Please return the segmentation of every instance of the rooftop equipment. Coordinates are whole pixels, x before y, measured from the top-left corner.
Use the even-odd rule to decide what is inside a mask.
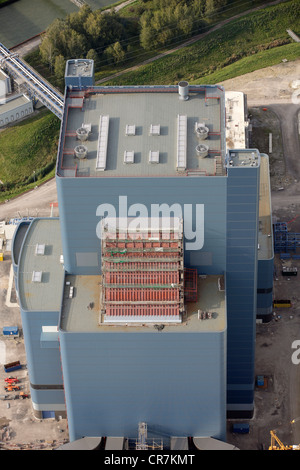
[[[208,136],[209,132],[209,128],[207,127],[202,123],[195,122],[195,130],[197,137],[201,140],[205,140]]]
[[[134,163],[134,151],[125,151],[124,154],[124,163],[127,164]]]
[[[209,146],[204,144],[199,144],[198,146],[197,144],[196,151],[197,155],[203,158],[207,156],[209,151]]]
[[[41,282],[42,278],[42,272],[40,271],[33,271],[32,276],[32,282],[39,283]]]
[[[134,125],[126,125],[126,129],[125,132],[126,136],[134,136],[136,133],[136,126]]]
[[[44,255],[45,251],[45,244],[37,244],[35,250],[35,254],[38,255]]]
[[[178,84],[179,99],[185,101],[189,99],[189,83],[186,81],[180,81]]]
[[[178,115],[177,128],[177,170],[181,171],[186,169],[187,163],[187,116],[185,115]]]
[[[108,139],[109,123],[109,116],[107,115],[100,115],[99,126],[98,142],[97,153],[96,169],[102,171],[106,170],[107,150]]]
[[[159,163],[159,151],[151,151],[150,149],[149,154],[149,163]]]
[[[87,140],[88,138],[89,133],[87,128],[83,127],[80,127],[80,128],[76,130],[76,134],[78,139],[82,142]]]
[[[150,127],[150,135],[160,135],[160,125],[155,125],[151,124]]]
[[[87,147],[81,144],[81,145],[76,146],[74,150],[76,158],[83,159],[87,157],[88,150]]]

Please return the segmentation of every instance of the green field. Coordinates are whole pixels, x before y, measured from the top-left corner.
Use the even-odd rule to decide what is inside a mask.
[[[283,59],[294,60],[300,56],[299,43],[294,43],[286,31],[288,28],[299,34],[300,0],[293,0],[252,13],[232,22],[191,45],[183,48],[166,57],[139,68],[135,71],[127,73],[106,83],[110,85],[149,84],[176,84],[179,80],[184,79],[194,83],[213,83],[278,63]]]
[[[0,172],[2,184],[0,184],[0,201],[7,199],[21,192],[30,187],[40,183],[44,178],[49,176],[54,168],[56,159],[60,125],[60,120],[49,111],[43,110],[37,115],[4,130],[0,134]]]

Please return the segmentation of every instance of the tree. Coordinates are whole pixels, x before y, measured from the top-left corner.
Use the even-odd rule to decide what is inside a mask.
[[[64,31],[64,35],[65,39],[67,45],[66,58],[76,58],[85,57],[86,54],[88,49],[87,46],[87,42],[84,36],[83,35],[78,33],[74,30],[70,28],[69,28]]]
[[[68,15],[67,20],[67,22],[70,28],[74,30],[78,33],[80,34],[84,34],[85,33],[84,24],[88,17],[92,12],[92,11],[89,5],[85,4],[84,6],[80,8],[78,12],[74,12]]]
[[[118,16],[114,13],[103,13],[99,10],[97,10],[88,15],[84,25],[85,31],[89,37],[93,48],[98,49],[112,44],[117,41],[119,41],[123,38],[125,33],[124,28]]]
[[[118,63],[125,59],[126,54],[120,43],[117,41],[112,45],[105,49],[105,57],[106,55],[108,61],[113,61],[116,63]]]
[[[218,13],[216,12],[221,12],[223,7],[226,6],[227,2],[227,0],[206,0],[205,14],[208,15],[214,14],[213,13],[213,12]]]
[[[95,50],[93,49],[91,49],[87,52],[86,59],[93,60],[94,62],[94,66],[96,69],[99,64],[99,57]]]
[[[58,55],[57,57],[56,55],[55,61],[54,70],[56,78],[59,80],[63,79],[65,74],[65,66],[66,62],[63,56],[62,55]]]
[[[49,65],[50,70],[52,71],[56,53],[56,50],[52,40],[49,37],[45,36],[40,45],[39,51],[43,62]]]

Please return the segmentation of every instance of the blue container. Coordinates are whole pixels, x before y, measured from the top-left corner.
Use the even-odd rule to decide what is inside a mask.
[[[262,387],[264,384],[264,376],[257,376],[257,386],[258,386]]]
[[[20,361],[16,361],[11,363],[5,364],[4,365],[4,371],[8,373],[9,372],[13,372],[11,371],[17,370],[22,368],[22,364],[21,366]]]
[[[19,330],[17,326],[12,326],[8,327],[3,327],[3,335],[10,336],[8,335],[17,336],[19,335]]]
[[[235,423],[234,425],[233,423],[232,431],[233,433],[244,434],[248,434],[249,432],[249,424],[247,423]]]

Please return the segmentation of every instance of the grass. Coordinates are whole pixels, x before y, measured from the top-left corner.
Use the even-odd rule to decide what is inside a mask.
[[[57,152],[60,124],[60,120],[49,111],[43,110],[36,115],[4,130],[0,134],[0,176],[2,183],[0,186],[0,202],[33,187],[53,175]]]
[[[300,56],[300,44],[293,43],[256,53],[255,55],[246,57],[217,71],[205,75],[191,82],[194,84],[214,84],[252,72],[263,68],[281,63],[284,59],[291,61],[298,59]]]
[[[127,73],[106,83],[110,85],[149,84],[175,84],[183,78],[193,83],[202,82],[204,78],[210,79],[210,83],[220,81],[279,62],[284,58],[285,53],[289,53],[288,60],[293,60],[299,57],[299,44],[293,43],[285,29],[289,28],[299,34],[300,1],[292,0],[249,14],[209,34],[204,38],[189,46],[179,50],[168,56],[141,67],[136,71]],[[264,58],[268,63],[263,63]],[[241,59],[247,59],[243,63]],[[228,68],[232,64],[236,65]]]
[[[6,4],[15,3],[13,2],[18,0],[0,0],[0,7],[5,6]]]

